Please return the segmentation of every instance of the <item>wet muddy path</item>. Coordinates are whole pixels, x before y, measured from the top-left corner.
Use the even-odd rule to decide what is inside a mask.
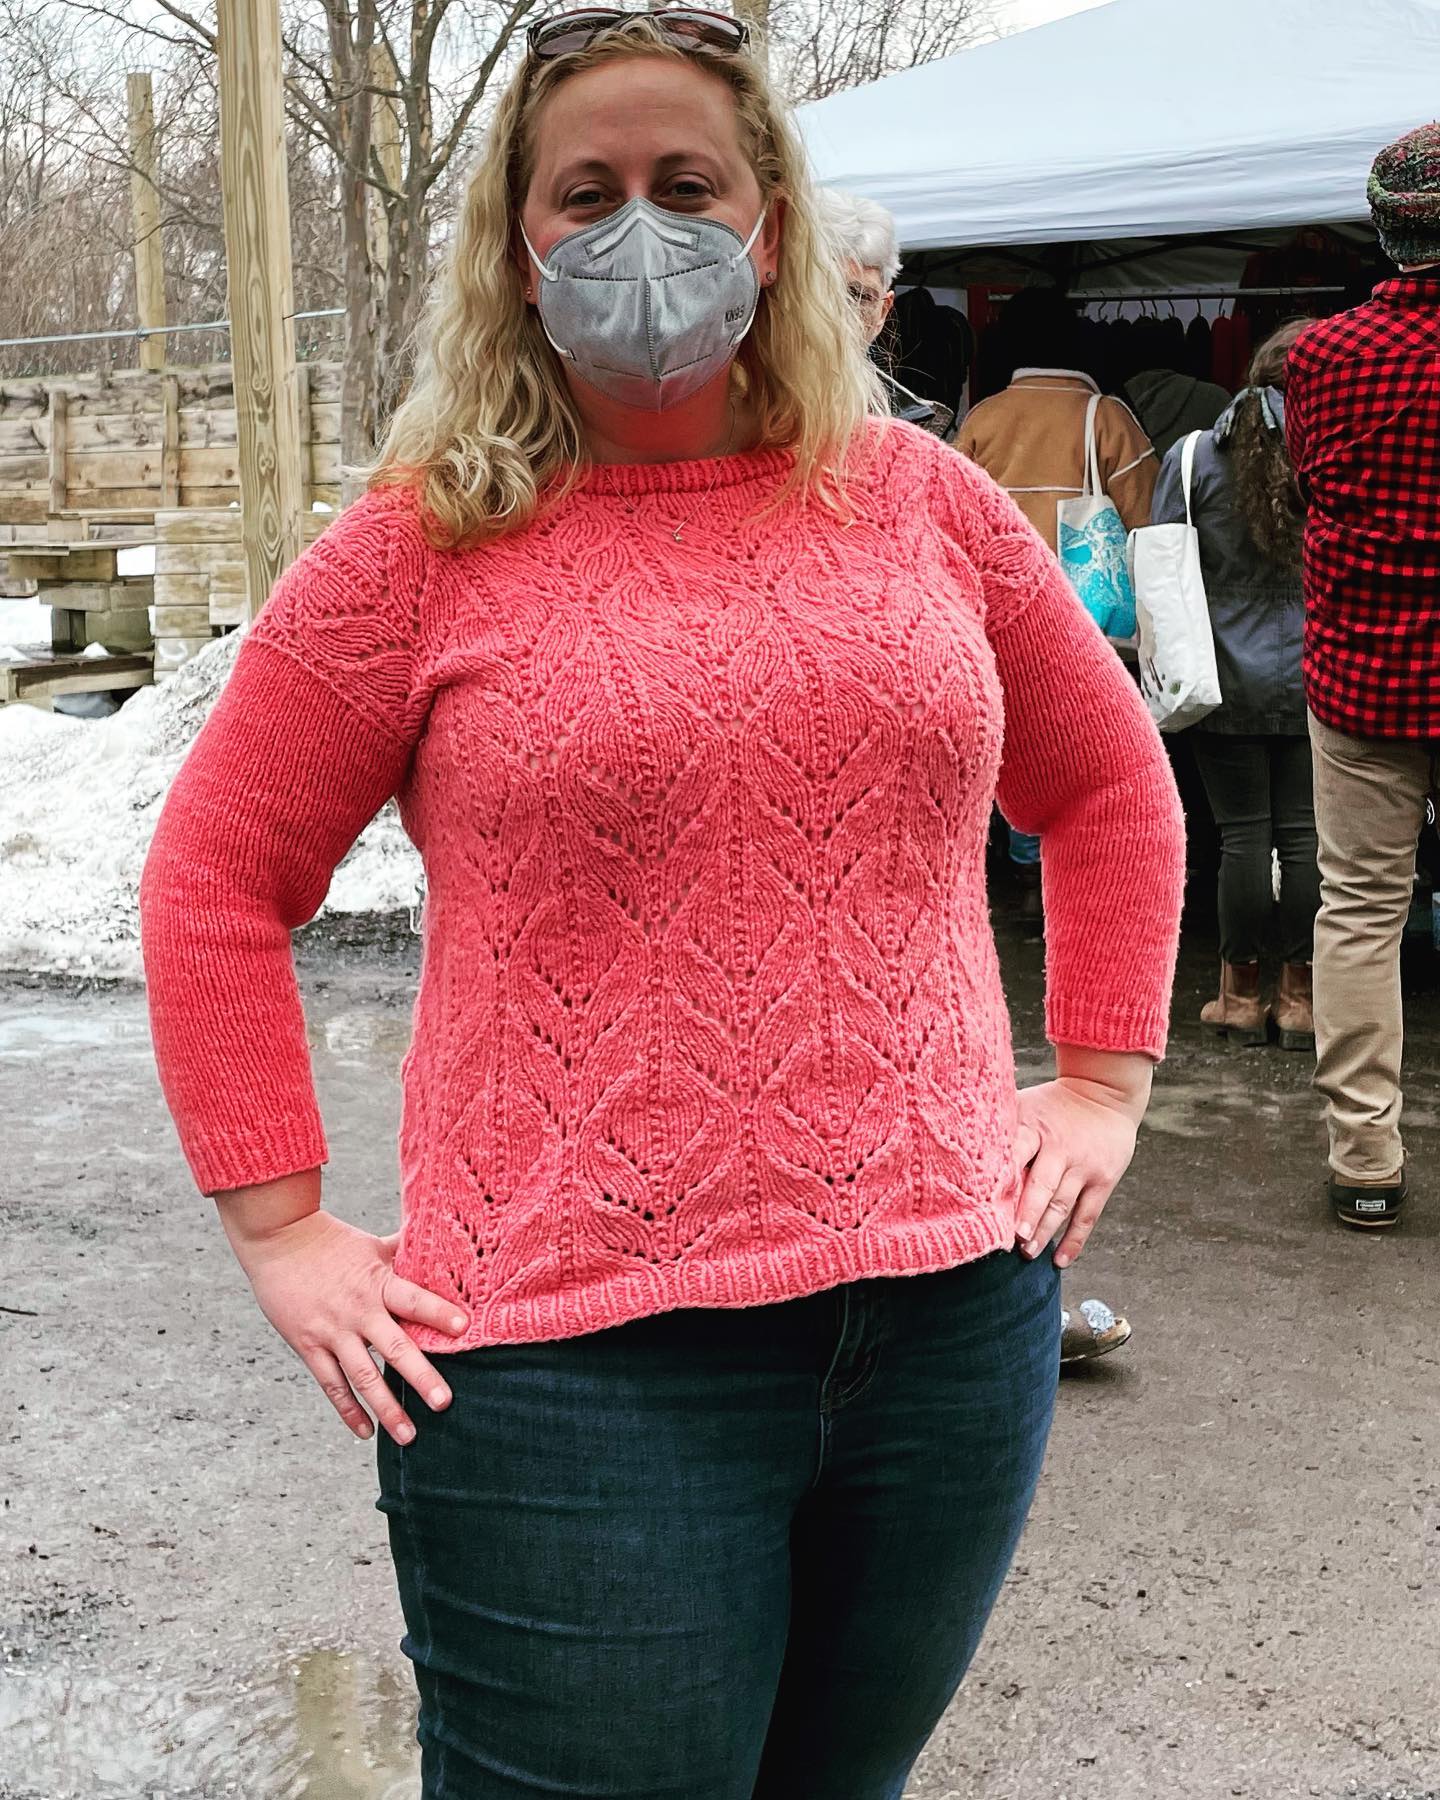
[[[1175,1041],[1137,1163],[1068,1292],[1111,1299],[1135,1324],[1131,1348],[1065,1387],[1042,1494],[992,1629],[967,1686],[917,1770],[911,1800],[1151,1800],[1151,1796],[1423,1796],[1440,1790],[1440,1456],[1440,995],[1419,990],[1410,1005],[1408,1133],[1418,1193],[1404,1231],[1379,1243],[1338,1233],[1322,1206],[1323,1136],[1304,1058],[1217,1049],[1192,1023],[1212,970],[1205,944],[1186,949]],[[0,1800],[212,1800],[408,1800],[415,1792],[410,1693],[368,1448],[351,1441],[253,1306],[207,1204],[192,1193],[152,1074],[141,993],[0,981]],[[306,934],[300,958],[333,1157],[327,1204],[368,1229],[392,1228],[396,1070],[408,1038],[416,948],[401,930]],[[1041,1074],[1039,947],[1007,935],[1003,947],[1026,1075]]]

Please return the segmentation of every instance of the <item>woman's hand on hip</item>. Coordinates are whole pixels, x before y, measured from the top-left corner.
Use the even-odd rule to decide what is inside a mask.
[[[1057,1268],[1067,1268],[1079,1256],[1109,1198],[1134,1157],[1138,1126],[1148,1103],[1154,1064],[1145,1056],[1057,1047],[1059,1075],[1054,1081],[1020,1091],[1014,1156],[1021,1187],[1016,1226],[1017,1245],[1027,1257],[1036,1257],[1061,1233],[1054,1258]]]
[[[306,1175],[216,1197],[227,1234],[267,1319],[304,1362],[346,1425],[360,1439],[372,1436],[371,1413],[399,1444],[413,1441],[415,1427],[386,1384],[372,1356],[373,1348],[434,1411],[451,1403],[448,1385],[406,1332],[403,1321],[421,1324],[460,1337],[470,1322],[457,1305],[394,1274],[398,1235],[382,1238],[370,1235],[319,1209],[319,1171]]]

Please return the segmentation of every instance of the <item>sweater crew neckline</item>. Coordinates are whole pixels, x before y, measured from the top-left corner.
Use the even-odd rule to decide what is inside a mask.
[[[787,450],[763,447],[721,456],[650,463],[592,463],[576,491],[592,495],[629,498],[657,495],[711,492],[755,482],[780,480],[789,473],[793,465],[793,454]]]

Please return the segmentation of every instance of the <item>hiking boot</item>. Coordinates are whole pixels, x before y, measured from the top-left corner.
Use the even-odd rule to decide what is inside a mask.
[[[1328,1186],[1329,1198],[1338,1220],[1353,1229],[1374,1231],[1391,1228],[1398,1223],[1408,1192],[1404,1169],[1398,1174],[1381,1183],[1352,1183],[1332,1174]]]
[[[1205,1005],[1201,1014],[1202,1025],[1235,1043],[1248,1047],[1263,1045],[1268,1041],[1270,1010],[1262,996],[1260,963],[1238,965],[1221,962],[1221,990],[1219,998]]]
[[[1132,1328],[1126,1319],[1117,1315],[1101,1301],[1092,1299],[1082,1301],[1077,1314],[1073,1314],[1067,1309],[1062,1311],[1061,1367],[1095,1360],[1123,1346],[1132,1336]]]
[[[1315,1049],[1315,1033],[1313,1009],[1312,965],[1286,963],[1282,969],[1280,983],[1273,1011],[1280,1046],[1283,1050],[1313,1053]]]

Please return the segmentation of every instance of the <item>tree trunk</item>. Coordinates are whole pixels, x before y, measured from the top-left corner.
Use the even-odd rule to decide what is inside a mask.
[[[348,0],[327,0],[333,76],[338,96],[337,123],[342,156],[339,168],[345,316],[345,353],[341,385],[341,421],[342,503],[350,503],[364,483],[346,471],[373,458],[378,427],[378,310],[375,268],[371,257],[368,185],[366,179],[372,135],[372,107],[368,92],[375,35],[375,0],[357,0],[353,14]]]

